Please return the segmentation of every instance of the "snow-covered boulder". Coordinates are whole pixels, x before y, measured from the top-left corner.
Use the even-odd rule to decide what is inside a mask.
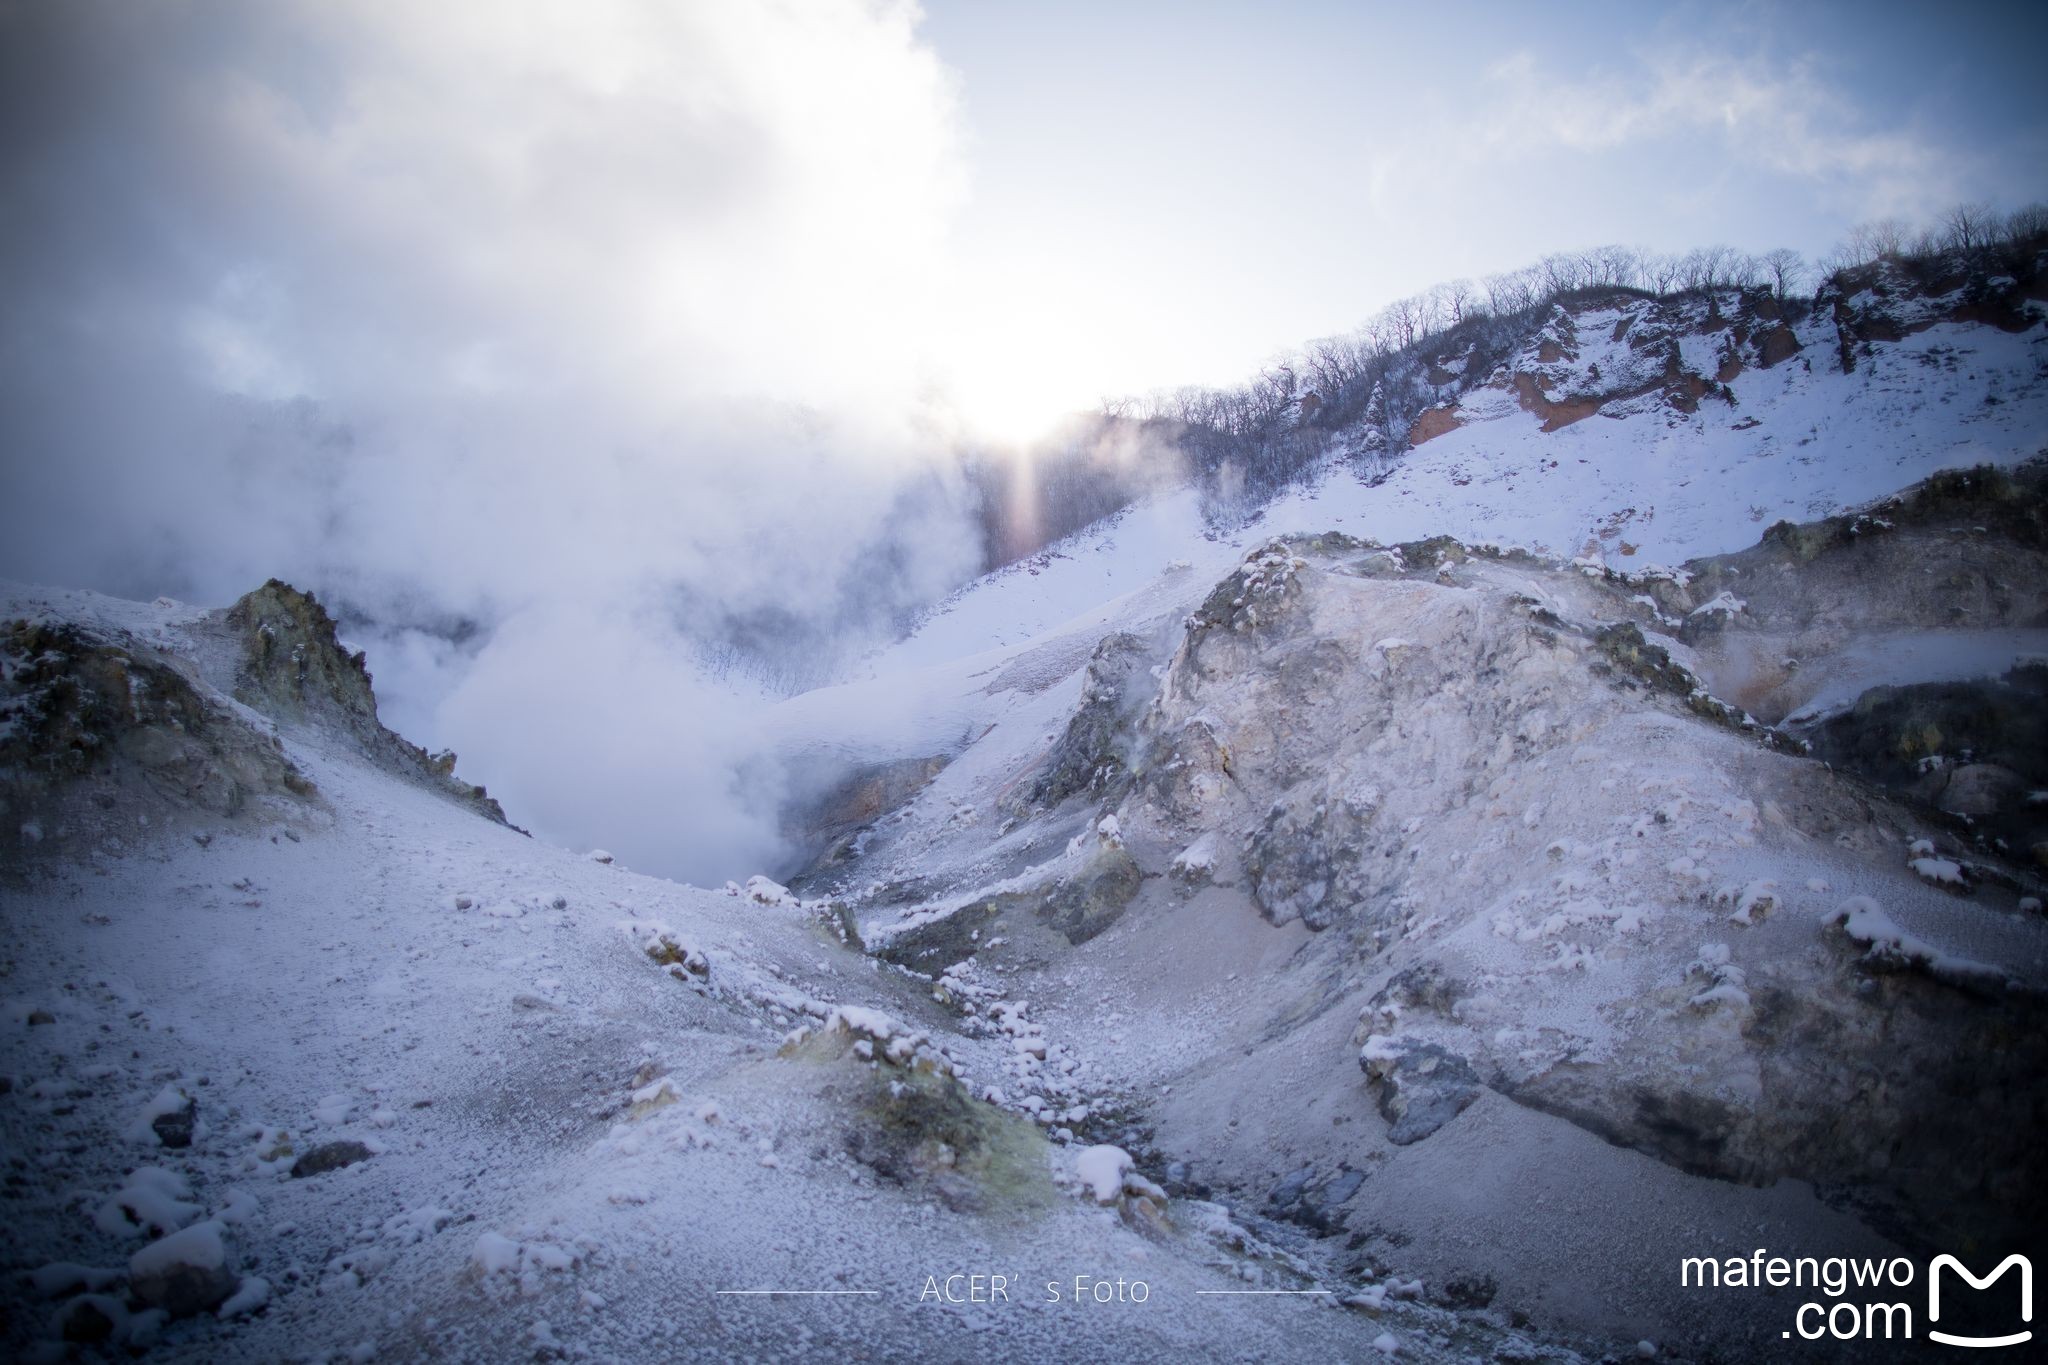
[[[147,1245],[132,1256],[129,1263],[130,1291],[147,1305],[163,1309],[176,1318],[216,1308],[235,1291],[239,1279],[230,1267],[228,1246],[221,1223],[209,1220],[180,1230]]]
[[[1123,1148],[1113,1145],[1099,1144],[1082,1148],[1073,1155],[1072,1170],[1081,1192],[1095,1204],[1116,1208],[1126,1220],[1144,1227],[1156,1228],[1164,1225],[1169,1200],[1165,1190],[1138,1172],[1133,1158]]]

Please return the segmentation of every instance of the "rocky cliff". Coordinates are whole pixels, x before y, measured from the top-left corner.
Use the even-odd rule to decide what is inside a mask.
[[[1376,1185],[1338,1178],[1393,1165],[1397,1150],[1437,1140],[1489,1097],[1545,1114],[1681,1171],[1754,1187],[1797,1179],[1912,1248],[2012,1237],[2048,1212],[2031,1137],[2048,1118],[2045,875],[2032,850],[2048,831],[2037,789],[2048,783],[2032,675],[1896,687],[1913,660],[2048,642],[2043,469],[1946,475],[1851,515],[1771,528],[1752,550],[1637,574],[1442,539],[1386,546],[1334,534],[1268,542],[1198,602],[1163,646],[1127,632],[1104,639],[1065,729],[1012,777],[998,837],[948,824],[889,836],[830,882],[850,892],[908,841],[928,869],[971,840],[991,845],[970,867],[1028,865],[993,885],[931,886],[900,907],[885,883],[855,915],[878,952],[934,977],[942,993],[1031,971],[1088,995],[1114,978],[1142,1000],[1152,1064],[1119,1070],[1105,1093],[1155,1098],[1102,1107],[1167,1162],[1256,1200],[1274,1180],[1274,1208],[1372,1244]],[[1278,1069],[1294,1079],[1256,1123],[1225,1122],[1180,1095],[1241,1096]],[[1154,971],[1183,983],[1168,994],[1133,984]],[[1187,955],[1215,960],[1188,980]]]

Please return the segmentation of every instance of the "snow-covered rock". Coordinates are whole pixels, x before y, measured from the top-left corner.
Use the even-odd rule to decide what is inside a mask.
[[[228,1248],[221,1223],[210,1221],[198,1223],[148,1244],[129,1259],[130,1290],[145,1303],[179,1317],[216,1308],[237,1290],[238,1278],[230,1267]]]

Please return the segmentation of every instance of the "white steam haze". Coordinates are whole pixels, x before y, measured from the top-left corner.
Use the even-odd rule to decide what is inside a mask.
[[[369,654],[387,720],[415,741],[460,750],[463,770],[540,834],[701,882],[778,866],[777,779],[755,724],[777,694],[821,679],[980,566],[981,541],[959,451],[1021,441],[1105,394],[1244,379],[1277,349],[1353,326],[1399,295],[1613,240],[1669,252],[1715,243],[1820,254],[1857,220],[1984,198],[2005,209],[2047,156],[2034,13],[1967,0],[1938,12],[1837,3],[1650,6],[1583,0],[1571,21],[1502,0],[1460,10],[1395,5],[1189,6],[1160,0],[908,3],[903,0],[0,0],[0,578],[223,606],[273,575],[318,592]]]
[[[952,77],[916,36],[913,7],[842,0],[734,4],[636,0],[564,5],[260,3],[11,5],[4,12],[6,363],[0,378],[8,483],[0,576],[221,604],[275,574],[380,624],[364,635],[388,720],[417,741],[454,746],[516,819],[568,844],[609,846],[640,866],[705,879],[760,869],[776,856],[771,790],[741,785],[759,691],[708,677],[697,641],[728,618],[828,637],[851,603],[868,628],[971,574],[978,551],[942,454],[954,427],[944,355],[947,230],[963,190]]]

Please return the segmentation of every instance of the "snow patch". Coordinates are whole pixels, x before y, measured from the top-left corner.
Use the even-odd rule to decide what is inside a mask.
[[[1122,1194],[1125,1174],[1134,1168],[1133,1158],[1122,1148],[1112,1145],[1096,1145],[1084,1149],[1074,1156],[1074,1173],[1087,1188],[1096,1202],[1105,1205],[1115,1204]]]

